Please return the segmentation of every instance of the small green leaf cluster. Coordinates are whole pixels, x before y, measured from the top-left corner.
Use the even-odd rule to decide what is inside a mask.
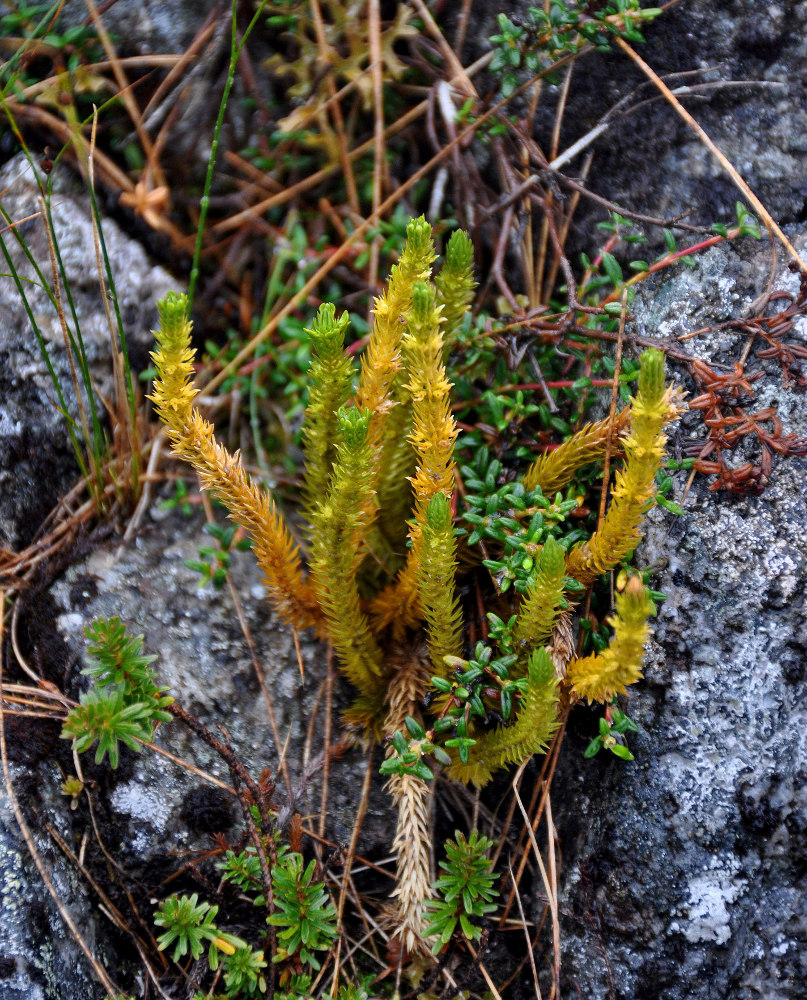
[[[296,9],[298,5],[292,0],[274,0],[269,8],[272,12],[266,19],[267,25],[276,31],[289,31],[293,33],[296,31],[299,19],[299,16]]]
[[[280,990],[275,992],[272,1000],[312,1000],[312,977],[307,974],[293,974]],[[337,994],[337,1000],[368,1000],[369,994],[368,990],[373,978],[368,976],[369,980],[367,987],[351,983],[339,987]]]
[[[554,344],[530,343],[526,351],[518,333],[513,332],[514,323],[506,316],[494,318],[481,312],[469,328],[460,332],[458,339],[459,350],[452,357],[448,370],[457,402],[454,413],[464,431],[457,441],[457,451],[464,465],[473,466],[490,461],[490,452],[509,469],[518,468],[522,462],[532,462],[536,456],[536,443],[548,442],[558,434],[565,438],[573,434],[590,406],[599,397],[587,374],[577,379],[569,376],[568,355],[572,354],[595,376],[600,358],[589,350],[579,350],[573,343],[564,346],[564,356],[555,353]],[[599,325],[611,322],[611,317],[595,316]],[[567,303],[558,303],[558,311],[567,311]],[[477,478],[486,478],[481,467]],[[479,385],[487,386],[480,395]]]
[[[483,119],[477,126],[474,137],[483,145],[489,145],[492,138],[508,134],[509,128],[508,121],[496,117]],[[455,122],[463,128],[475,124],[479,116],[473,113],[477,103],[477,98],[471,97],[464,102],[457,111],[455,117]]]
[[[578,498],[565,499],[558,492],[553,499],[545,497],[539,486],[528,492],[521,482],[512,482],[496,487],[496,481],[502,465],[497,459],[490,459],[484,471],[484,479],[478,478],[481,462],[477,461],[476,466],[462,466],[461,470],[468,493],[464,499],[468,509],[461,516],[474,527],[467,539],[469,546],[489,539],[505,546],[501,559],[483,559],[483,565],[489,569],[502,594],[511,588],[525,594],[534,582],[535,558],[548,537],[554,537],[564,548],[588,537],[588,533],[581,529],[564,530],[562,526],[570,513],[578,507]],[[581,589],[577,583],[569,578],[566,589],[573,591]]]
[[[231,958],[240,948],[249,950],[246,941],[220,930],[214,922],[219,908],[199,899],[198,894],[172,896],[162,902],[154,916],[154,924],[166,929],[157,939],[159,949],[164,950],[173,945],[173,962],[190,954],[193,959],[198,959],[207,946],[209,967],[215,971],[218,967],[220,950]]]
[[[222,870],[224,880],[231,882],[246,893],[261,893],[261,867],[259,858],[253,848],[236,854],[233,850],[227,850],[224,860],[217,866]],[[278,842],[276,849],[278,864],[288,849]],[[265,901],[262,895],[258,898],[254,899],[255,905],[264,905]]]
[[[184,563],[186,567],[200,574],[199,588],[211,582],[216,590],[224,586],[231,563],[231,548],[241,551],[250,550],[252,543],[248,537],[242,537],[233,545],[236,534],[239,530],[237,525],[221,525],[214,523],[207,523],[203,530],[217,540],[219,546],[199,546],[199,560],[185,559]]]
[[[455,360],[462,363],[449,366],[449,372],[454,385],[455,395],[458,401],[477,395],[476,380],[492,372],[494,384],[506,384],[508,379],[508,369],[493,334],[491,317],[486,312],[481,312],[463,324],[458,332],[456,345],[457,353]]]
[[[625,732],[638,732],[638,725],[613,703],[608,708],[607,715],[599,719],[599,734],[589,743],[584,752],[584,757],[589,758],[594,756],[603,748],[610,750],[615,756],[628,761],[633,760],[634,756],[625,744],[623,739]]]
[[[623,356],[619,376],[619,398],[625,405],[629,402],[635,390],[635,385],[638,380],[640,372],[640,359],[624,358]],[[600,363],[596,368],[609,378],[613,378],[616,368],[614,359],[606,355],[599,359]]]
[[[603,622],[599,626],[595,627],[589,617],[580,619],[581,653],[588,653],[592,651],[600,652],[607,648],[610,640],[611,632],[607,624]]]
[[[267,965],[262,951],[246,946],[237,948],[232,955],[226,955],[223,960],[224,975],[225,985],[229,996],[255,997],[266,992],[267,985],[263,972]]]
[[[613,591],[622,592],[630,575],[635,575],[636,569],[632,565],[633,555],[631,552],[615,571],[613,579],[603,579],[594,583],[592,608],[606,608],[610,610],[613,605]],[[611,640],[612,630],[606,620],[599,623],[592,610],[589,615],[579,620],[580,636],[580,650],[582,655],[594,652],[602,652],[607,649]],[[644,586],[648,588],[648,597],[655,602],[662,602],[668,599],[666,594],[651,587],[650,581],[654,573],[653,567],[647,567],[641,571],[641,579]],[[668,468],[677,467],[680,463],[668,462]],[[686,459],[680,464],[686,468],[691,468]]]
[[[521,424],[525,418],[529,417],[539,412],[539,408],[536,404],[529,402],[522,390],[518,390],[514,395],[508,396],[500,395],[492,390],[486,390],[482,395],[479,407],[479,420],[499,432],[503,432],[514,425]],[[517,457],[528,457],[529,453],[525,451],[525,455]]]
[[[187,517],[191,515],[193,511],[192,506],[188,499],[189,495],[189,491],[186,482],[182,479],[176,479],[174,487],[174,492],[173,496],[163,501],[159,505],[159,510],[168,511],[179,508],[182,514]]]
[[[530,446],[542,431],[553,431],[568,437],[574,429],[562,415],[556,400],[567,399],[576,406],[579,400],[580,390],[591,383],[582,383],[575,388],[567,383],[560,388],[548,389],[552,406],[542,385],[533,381],[538,371],[549,380],[562,377],[563,365],[545,349],[531,348],[512,370],[508,365],[516,362],[500,354],[498,358],[492,358],[485,346],[488,337],[480,333],[463,353],[464,364],[461,369],[451,369],[451,377],[456,380],[455,390],[459,402],[458,417],[473,427],[458,439],[457,446],[460,453],[476,450],[495,441],[497,457],[504,460],[508,466],[523,460],[531,461],[536,456]],[[487,389],[479,396],[473,380],[491,383],[497,388]],[[467,409],[461,405],[469,397],[473,402]],[[500,321],[494,321],[493,332],[497,329]]]
[[[657,487],[656,502],[674,514],[682,517],[686,513],[680,505],[671,500],[667,496],[673,485],[673,478],[669,472],[687,469],[691,469],[697,460],[691,458],[678,461],[668,461],[665,465],[657,474],[656,479]]]
[[[50,33],[41,37],[41,41],[49,46],[60,49],[70,46],[77,47],[91,41],[97,42],[97,37],[94,31],[81,24],[65,27],[63,31],[58,23],[54,24],[52,19],[53,3],[42,2],[30,4],[13,5],[15,9],[7,12],[0,16],[0,31],[13,35],[33,36],[41,34],[39,25],[35,23],[37,18],[42,18],[45,24],[51,27]]]
[[[489,69],[495,73],[502,73],[501,92],[504,97],[510,96],[519,84],[518,70],[523,69],[534,75],[548,67],[562,56],[576,53],[586,46],[592,46],[601,51],[609,51],[611,38],[617,36],[641,44],[644,40],[638,26],[653,19],[662,12],[657,8],[640,8],[638,0],[617,0],[600,5],[595,11],[587,1],[551,0],[548,11],[538,7],[529,7],[525,21],[516,23],[503,13],[498,15],[499,33],[489,38],[495,53]],[[551,74],[549,82],[555,82]]]
[[[119,742],[138,752],[141,742],[151,742],[155,725],[171,720],[171,715],[164,710],[175,700],[165,693],[166,688],[157,685],[150,665],[155,657],[142,654],[143,636],[131,637],[118,617],[109,619],[97,619],[85,630],[90,655],[87,668],[81,672],[94,678],[94,687],[80,698],[80,704],[69,712],[63,726],[62,737],[73,739],[76,752],[84,752],[97,741],[95,763],[101,763],[107,754],[113,769],[119,764]]]
[[[612,210],[609,215],[609,219],[601,221],[597,223],[597,228],[602,231],[611,233],[627,243],[631,244],[648,243],[647,237],[642,232],[624,232],[624,228],[632,228],[636,225],[633,221]]]
[[[446,663],[455,668],[451,680],[433,676],[432,683],[439,692],[448,696],[447,709],[444,716],[435,722],[436,731],[453,731],[456,735],[446,741],[446,746],[456,748],[461,763],[468,763],[468,748],[476,742],[467,737],[468,723],[473,715],[485,720],[491,712],[502,721],[511,719],[514,703],[526,688],[526,679],[511,680],[510,670],[519,657],[512,651],[494,658],[492,646],[479,641],[470,660],[447,656]],[[515,615],[510,621],[515,625]]]
[[[389,740],[395,753],[385,760],[378,771],[383,775],[412,774],[427,782],[434,777],[433,770],[421,759],[427,755],[433,755],[437,761],[445,766],[451,765],[451,758],[441,747],[433,741],[434,730],[430,731],[432,739],[420,723],[411,716],[407,716],[405,721],[410,740],[397,730]],[[471,739],[468,744],[474,744]]]
[[[268,918],[268,923],[278,928],[278,950],[273,961],[281,962],[296,958],[316,970],[320,970],[321,964],[315,952],[328,950],[333,947],[337,938],[336,911],[323,884],[313,881],[316,862],[313,858],[305,869],[302,856],[296,852],[289,852],[280,863],[274,866],[272,877],[275,904],[278,911]]]
[[[620,241],[630,245],[648,242],[647,237],[639,232],[625,232],[626,228],[634,226],[629,220],[612,210],[608,220],[597,223],[597,228],[611,234],[606,244],[607,249],[602,249],[597,260],[593,261],[587,253],[581,253],[580,260],[586,274],[585,282],[578,290],[579,299],[594,304],[598,304],[605,292],[613,299],[603,305],[614,326],[614,318],[620,316],[621,308],[621,295],[627,280],[627,300],[629,305],[633,300],[636,290],[631,281],[626,278],[621,265],[612,251]],[[631,260],[628,265],[631,271],[639,273],[647,272],[651,265],[645,260]],[[591,317],[591,326],[600,325],[596,317]],[[664,259],[666,253],[657,259]]]
[[[736,221],[740,236],[749,236],[757,240],[761,239],[761,231],[759,227],[757,219],[751,214],[743,203],[739,201],[735,203],[735,211]],[[725,224],[715,223],[711,228],[715,234],[723,236],[724,238],[728,236],[728,228]]]
[[[478,642],[470,659],[446,655],[445,662],[452,670],[449,677],[435,676],[431,678],[433,691],[426,697],[432,702],[436,697],[442,704],[441,711],[428,731],[412,717],[407,717],[406,723],[409,739],[398,731],[389,740],[394,751],[380,767],[381,774],[413,774],[427,781],[433,778],[433,771],[422,758],[432,755],[439,764],[449,766],[452,760],[444,748],[455,750],[461,764],[469,764],[471,748],[478,742],[469,736],[470,722],[475,717],[488,723],[491,719],[503,724],[512,719],[527,686],[527,678],[511,678],[511,669],[517,662],[514,633],[518,617],[514,614],[506,623],[495,614],[487,613],[490,629],[488,643]]]
[[[308,974],[292,974],[281,990],[275,992],[273,1000],[309,1000],[312,996],[312,977]]]
[[[316,863],[313,859],[306,868],[301,854],[289,850],[287,846],[276,841],[276,860],[272,872],[272,884],[276,912],[267,918],[268,923],[281,929],[277,934],[279,946],[273,962],[286,962],[293,959],[300,961],[319,971],[320,961],[315,952],[329,950],[337,939],[336,913],[323,883],[313,881]],[[261,889],[261,868],[257,855],[250,849],[236,854],[229,850],[220,866],[225,880],[231,882],[253,897],[255,906],[264,906],[266,902]]]
[[[500,894],[493,888],[496,878],[486,853],[492,845],[491,841],[474,830],[467,839],[457,830],[454,840],[445,841],[446,858],[438,863],[444,873],[432,884],[437,897],[426,904],[429,920],[424,936],[437,938],[431,950],[435,955],[446,946],[459,926],[466,940],[479,940],[481,929],[472,918],[483,918],[497,909],[492,899]]]

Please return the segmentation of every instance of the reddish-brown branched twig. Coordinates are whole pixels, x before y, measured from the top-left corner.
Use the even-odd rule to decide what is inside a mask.
[[[807,455],[807,442],[792,434],[783,435],[783,426],[773,405],[750,414],[747,409],[756,397],[751,384],[764,373],[746,374],[741,363],[737,362],[730,373],[718,374],[703,361],[697,358],[690,366],[693,377],[703,391],[689,403],[691,409],[702,410],[709,434],[705,443],[697,445],[695,469],[705,474],[718,477],[709,487],[710,491],[722,488],[739,493],[761,493],[767,484],[771,472],[773,453],[797,455]],[[761,447],[759,464],[748,462],[734,469],[727,463],[725,453],[734,449],[741,439],[752,434],[756,435]]]
[[[782,342],[782,337],[793,328],[793,320],[797,317],[807,315],[807,274],[800,273],[800,290],[795,296],[785,291],[776,292],[770,297],[769,302],[784,300],[789,304],[771,315],[758,317],[739,324],[749,332],[763,339],[769,346],[756,352],[757,357],[766,359],[775,358],[781,365],[784,386],[807,386],[807,376],[801,359],[807,359],[807,345]]]

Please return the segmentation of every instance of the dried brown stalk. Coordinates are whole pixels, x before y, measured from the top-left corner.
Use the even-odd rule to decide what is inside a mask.
[[[412,774],[392,775],[386,786],[396,806],[398,818],[393,848],[397,856],[397,886],[393,894],[398,897],[398,926],[396,930],[408,953],[427,953],[423,939],[425,901],[432,897],[430,860],[432,848],[429,818],[430,787],[427,782]],[[429,662],[416,656],[406,656],[400,653],[400,664],[392,674],[393,680],[390,685],[388,713],[385,725],[388,738],[397,731],[406,732],[406,716],[418,716],[418,706],[425,693],[429,680]]]

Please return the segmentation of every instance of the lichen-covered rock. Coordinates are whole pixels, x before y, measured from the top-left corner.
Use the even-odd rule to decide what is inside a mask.
[[[577,987],[588,1000],[754,1000],[803,1000],[807,986],[807,889],[804,860],[807,855],[807,607],[807,457],[776,458],[768,489],[760,496],[733,497],[707,490],[707,481],[699,476],[684,503],[686,516],[676,519],[658,507],[652,514],[640,560],[659,569],[654,585],[668,596],[660,608],[644,678],[631,695],[629,711],[642,730],[632,743],[637,761],[627,764],[603,754],[591,761],[581,759],[597,713],[579,710],[572,716],[561,770],[555,780],[561,816],[556,815],[562,846],[563,972],[569,996]],[[770,247],[747,243],[740,247],[718,247],[698,258],[695,269],[647,283],[636,298],[634,334],[670,338],[739,315],[768,283]],[[765,370],[749,412],[776,403],[786,429],[807,438],[807,389],[783,388],[780,367],[770,360],[754,361],[753,350],[747,370]],[[734,363],[748,333],[721,331],[682,342],[691,353],[718,367]],[[691,412],[682,423],[681,439],[705,437],[699,418]],[[781,261],[775,287],[795,292],[798,282]],[[807,344],[807,321],[799,319],[786,338]],[[795,245],[805,254],[807,239],[799,234]]]
[[[86,961],[78,946],[68,933],[53,901],[46,891],[32,863],[9,803],[4,794],[0,797],[0,938],[3,942],[3,953],[0,959],[0,1000],[84,1000],[104,996],[100,988],[94,992],[88,976]],[[53,870],[56,886],[73,915],[83,910],[82,932],[89,935],[90,943],[95,944],[92,910],[87,893],[77,872],[66,864],[53,843],[46,836],[40,838],[38,847],[44,852],[45,862]],[[60,778],[54,766],[50,776],[57,789]],[[14,769],[15,777],[20,777],[21,769]]]
[[[20,549],[29,542],[47,514],[78,478],[78,469],[55,387],[16,285],[10,277],[0,279],[0,548]],[[58,186],[52,201],[52,215],[56,239],[81,330],[89,371],[96,387],[99,418],[106,423],[102,398],[112,399],[112,359],[109,329],[98,278],[89,200],[70,188],[67,176],[64,186]],[[152,264],[139,244],[124,235],[112,219],[103,221],[104,235],[134,371],[146,368],[157,301],[177,284],[165,270]],[[39,215],[38,190],[29,162],[20,154],[0,169],[0,201],[35,260],[49,282],[52,275],[45,226]],[[29,304],[73,421],[79,419],[69,360],[58,315],[16,239],[6,232],[1,237],[21,278]],[[68,325],[73,329],[74,323],[65,299]]]

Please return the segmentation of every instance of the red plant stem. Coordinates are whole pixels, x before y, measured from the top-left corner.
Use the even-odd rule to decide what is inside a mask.
[[[740,233],[740,228],[735,228],[728,231],[726,236],[716,235],[705,239],[688,247],[671,253],[660,260],[649,266],[647,270],[637,273],[603,300],[601,304],[616,301],[620,298],[623,288],[631,286],[648,275],[660,271],[681,259],[693,253],[716,245],[725,241],[730,241],[738,237]]]
[[[500,387],[497,391],[502,393],[523,390],[540,390],[544,387],[537,383],[523,383]],[[575,380],[555,380],[545,382],[546,388],[570,388],[575,384]],[[610,386],[612,383],[612,379],[590,379],[590,386]]]

